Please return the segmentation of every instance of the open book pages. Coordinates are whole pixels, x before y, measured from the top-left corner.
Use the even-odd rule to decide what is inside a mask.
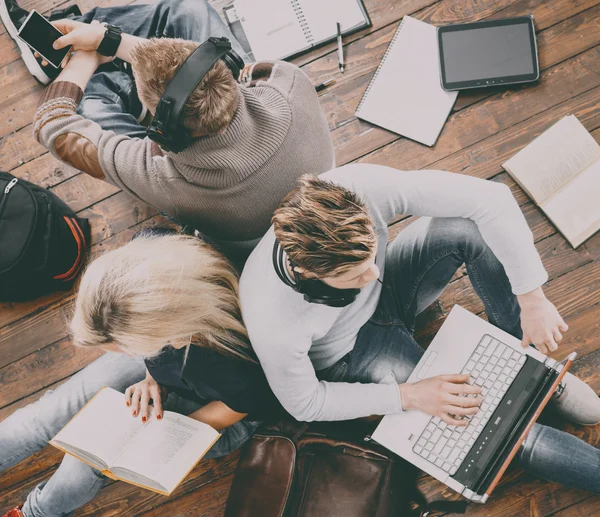
[[[502,165],[515,180],[542,209],[573,247],[577,247],[593,234],[600,229],[600,204],[597,199],[600,188],[600,146],[573,114],[565,117]]]
[[[328,0],[324,2],[320,0],[235,0],[234,6],[255,60],[272,60],[286,58],[307,50],[314,46],[336,38],[337,34],[337,23],[340,23],[343,34],[368,26],[370,22],[361,0]]]
[[[168,495],[174,490],[219,437],[219,433],[207,425],[182,415],[165,411],[162,421],[151,416],[146,424],[131,415],[131,409],[125,405],[123,394],[109,388],[104,388],[52,439],[51,444],[102,471],[105,475]]]

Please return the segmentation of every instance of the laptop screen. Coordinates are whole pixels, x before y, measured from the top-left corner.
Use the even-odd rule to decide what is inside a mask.
[[[504,77],[528,75],[535,72],[533,55],[536,49],[532,48],[529,25],[525,23],[497,26],[445,32],[441,33],[441,42],[443,49],[443,64],[446,82],[450,83],[490,79]]]

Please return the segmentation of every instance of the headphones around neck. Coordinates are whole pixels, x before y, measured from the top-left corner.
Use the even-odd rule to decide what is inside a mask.
[[[224,37],[219,38],[211,37],[197,48],[186,60],[177,71],[174,77],[168,85],[158,104],[154,118],[147,130],[147,136],[152,140],[157,143],[166,151],[177,153],[188,147],[192,144],[193,139],[190,133],[183,125],[181,120],[185,106],[193,92],[204,77],[220,58],[227,65],[236,80],[244,66],[244,61],[232,48],[229,40]]]
[[[304,300],[310,303],[315,303],[337,308],[346,307],[355,301],[361,290],[357,288],[347,289],[337,289],[317,279],[308,279],[304,278],[295,270],[296,264],[288,258],[294,278],[294,282],[289,278],[287,272],[284,255],[284,250],[276,238],[273,249],[273,265],[278,276],[283,282],[295,291],[304,295]]]

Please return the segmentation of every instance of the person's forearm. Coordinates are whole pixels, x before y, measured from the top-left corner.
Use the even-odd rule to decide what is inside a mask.
[[[116,57],[131,64],[131,54],[134,47],[143,42],[148,40],[146,39],[123,33],[121,42],[117,50]]]
[[[539,287],[525,294],[517,295],[517,299],[521,308],[525,308],[529,306],[537,305],[540,301],[546,298],[544,293],[542,287]]]
[[[77,52],[70,60],[66,66],[55,80],[55,82],[70,82],[77,85],[83,91],[94,73],[98,66],[98,61],[88,54]]]
[[[225,404],[219,401],[213,401],[194,412],[188,415],[191,418],[209,425],[217,430],[222,430],[240,421],[247,416],[246,414],[238,413],[232,410]]]

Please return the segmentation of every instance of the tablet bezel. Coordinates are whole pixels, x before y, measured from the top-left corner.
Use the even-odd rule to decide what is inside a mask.
[[[509,18],[461,24],[456,24],[438,27],[437,32],[439,55],[439,60],[441,84],[443,89],[449,91],[504,85],[528,83],[537,81],[540,76],[538,53],[533,16],[522,16]],[[530,43],[533,50],[532,55],[532,61],[534,72],[530,74],[486,78],[466,81],[450,82],[446,80],[444,63],[442,37],[442,33],[462,31],[474,29],[519,24],[526,24],[529,29]]]

